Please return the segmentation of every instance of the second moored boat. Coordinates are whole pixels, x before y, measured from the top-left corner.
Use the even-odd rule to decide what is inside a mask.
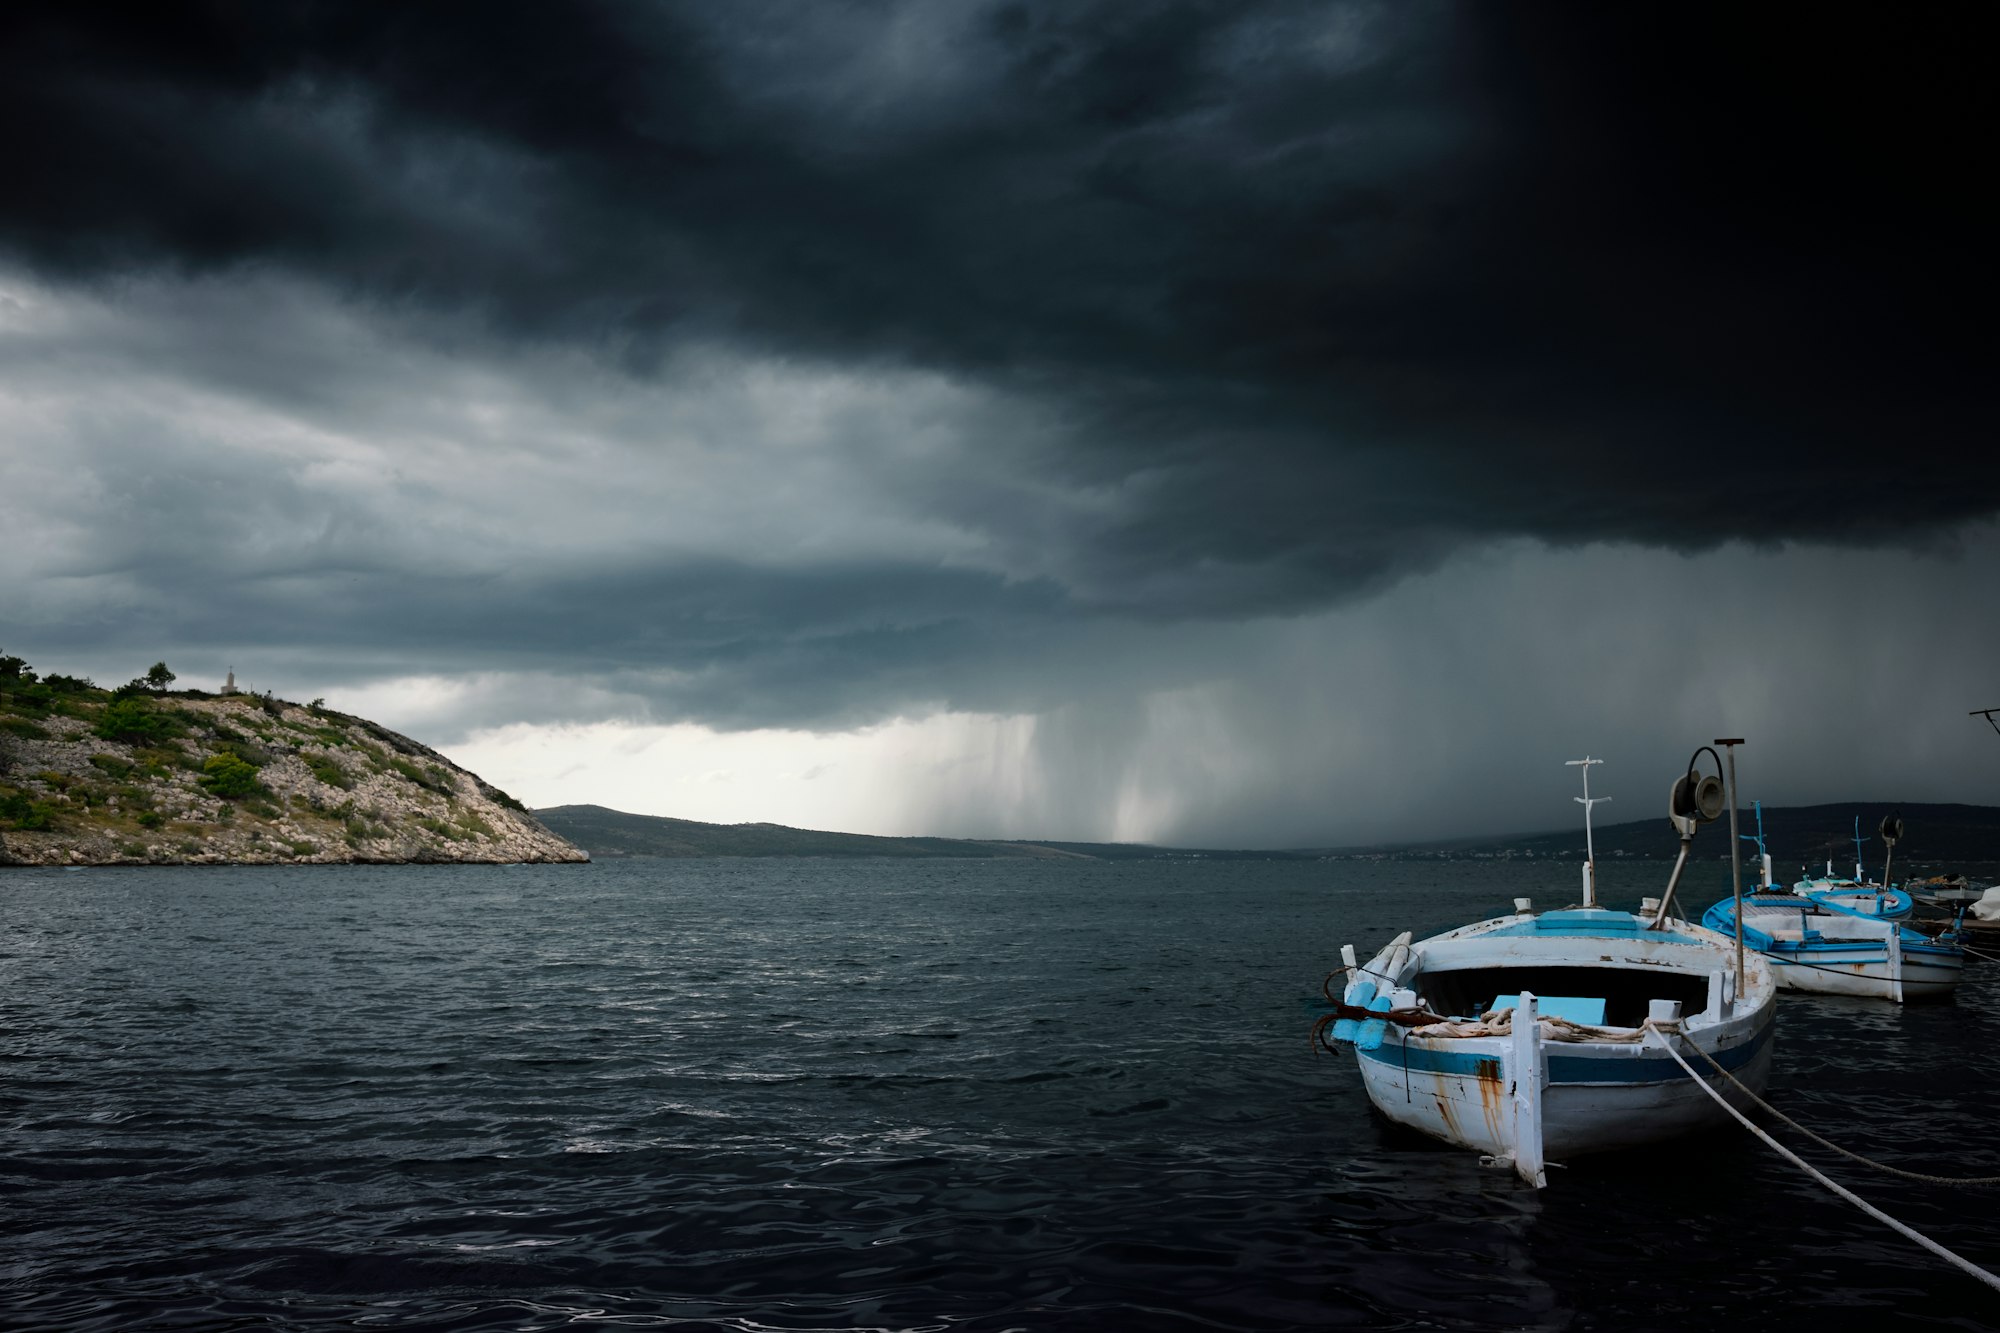
[[[1735,934],[1740,920],[1742,941],[1770,961],[1779,988],[1814,993],[1849,995],[1903,1002],[1950,999],[1963,973],[1965,951],[1956,927],[1932,937],[1900,922],[1910,912],[1910,895],[1889,885],[1862,883],[1858,851],[1855,881],[1806,880],[1787,892],[1770,883],[1769,854],[1761,854],[1764,885],[1752,895],[1716,902],[1703,916],[1703,925],[1722,933]],[[1892,815],[1882,821],[1881,834],[1892,850],[1903,832],[1902,820]]]

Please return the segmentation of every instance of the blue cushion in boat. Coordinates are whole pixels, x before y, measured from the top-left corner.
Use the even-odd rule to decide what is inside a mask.
[[[1554,996],[1536,996],[1538,1014],[1557,1017],[1573,1022],[1590,1025],[1601,1025],[1604,1021],[1606,1002],[1605,998]],[[1518,1001],[1518,995],[1500,997],[1488,1008],[1501,1012],[1511,1011]]]

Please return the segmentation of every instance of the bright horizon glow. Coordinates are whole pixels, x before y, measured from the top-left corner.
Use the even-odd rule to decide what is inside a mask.
[[[941,829],[927,825],[923,811],[893,800],[912,785],[949,781],[954,772],[981,760],[1021,772],[1034,727],[1032,719],[942,713],[920,721],[901,719],[876,727],[831,734],[779,729],[719,732],[693,724],[651,725],[611,722],[545,725],[522,723],[479,732],[448,750],[451,758],[533,807],[582,804],[716,824],[773,823],[808,829],[893,836],[1023,837],[999,807],[990,826]]]

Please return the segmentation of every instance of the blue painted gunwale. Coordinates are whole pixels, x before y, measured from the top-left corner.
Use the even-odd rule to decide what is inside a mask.
[[[1778,961],[1795,961],[1808,955],[1817,956],[1843,955],[1872,948],[1878,950],[1878,956],[1866,958],[1840,956],[1838,960],[1842,965],[1873,962],[1887,962],[1887,952],[1871,942],[1849,943],[1812,943],[1801,946],[1785,941],[1757,947],[1759,952]],[[1914,957],[1940,962],[1962,963],[1962,952],[1950,948],[1931,945],[1922,946],[1906,944],[1903,951],[1906,961]],[[1745,932],[1746,945],[1752,944],[1750,931]]]
[[[1887,920],[1901,920],[1909,917],[1914,911],[1914,898],[1905,890],[1891,886],[1871,885],[1849,880],[1819,878],[1799,881],[1794,887],[1794,895],[1818,901],[1821,895],[1874,895],[1878,901],[1878,911],[1863,912],[1830,903],[1826,905],[1835,909]]]
[[[1666,1083],[1686,1079],[1686,1075],[1670,1056],[1649,1057],[1612,1055],[1594,1057],[1558,1055],[1551,1044],[1548,1049],[1549,1085]],[[1498,1055],[1465,1053],[1409,1044],[1389,1044],[1359,1053],[1362,1057],[1402,1070],[1477,1078],[1479,1065],[1496,1063]],[[1750,1063],[1771,1037],[1775,1024],[1767,1018],[1748,1041],[1726,1050],[1708,1052],[1719,1064],[1732,1072]]]
[[[1743,928],[1744,942],[1774,961],[1791,962],[1810,956],[1842,955],[1837,961],[1844,965],[1887,962],[1887,952],[1880,940],[1830,940],[1819,938],[1796,941],[1779,939],[1746,923]],[[1849,910],[1835,903],[1824,903],[1817,912],[1810,906],[1801,906],[1801,928],[1805,931],[1804,921],[1811,916],[1833,914],[1887,922],[1898,931],[1904,956],[1962,963],[1964,955],[1961,946],[1941,944],[1888,918]],[[1703,916],[1703,926],[1726,936],[1735,931],[1734,901],[1724,899],[1709,907]],[[1776,895],[1763,895],[1762,905],[1779,905],[1791,910],[1791,902],[1772,903]],[[1843,955],[1871,951],[1880,956],[1858,958]]]
[[[1542,936],[1568,938],[1590,937],[1612,939],[1646,938],[1660,942],[1686,945],[1703,944],[1702,940],[1687,936],[1671,928],[1654,931],[1646,919],[1633,914],[1600,908],[1551,911],[1529,919],[1515,921],[1480,934],[1481,938]]]

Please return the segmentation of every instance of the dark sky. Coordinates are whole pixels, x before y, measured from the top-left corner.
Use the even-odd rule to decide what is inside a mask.
[[[696,818],[663,790],[603,788],[606,735],[847,737],[922,732],[923,761],[825,772],[835,806],[745,774],[734,818],[841,817],[882,830],[1299,843],[1563,823],[1566,745],[1622,753],[1645,791],[1724,722],[1754,738],[1781,797],[2000,800],[2000,738],[1971,732],[1964,710],[2000,703],[1991,608],[2000,486],[1991,383],[1990,20],[1976,7],[1859,12],[1766,6],[910,4],[12,6],[0,13],[0,501],[14,572],[0,587],[0,648],[117,678],[165,654],[298,694],[364,701],[546,804],[578,796]]]

